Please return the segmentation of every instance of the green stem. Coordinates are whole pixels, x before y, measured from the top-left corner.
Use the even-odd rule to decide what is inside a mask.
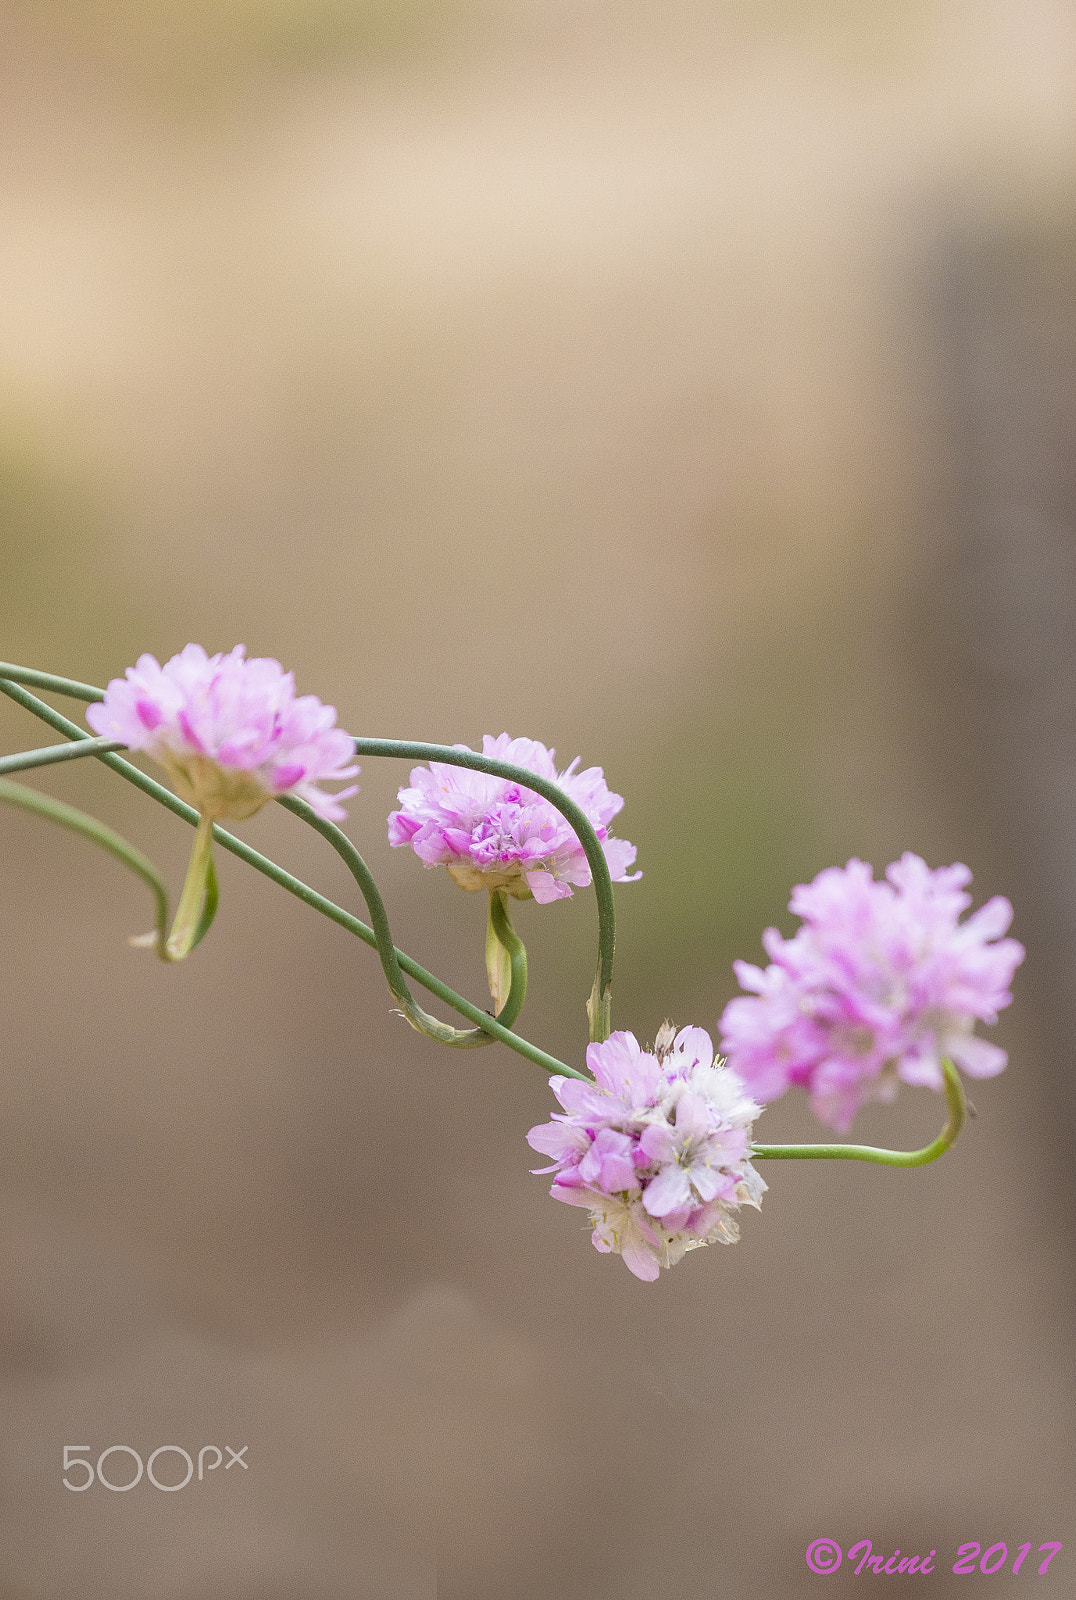
[[[164,944],[168,921],[168,899],[165,885],[152,863],[117,833],[93,817],[52,797],[0,778],[0,800],[33,812],[75,832],[101,846],[137,874],[151,890],[155,904],[155,933],[151,937],[158,954],[164,956]]]
[[[864,1161],[906,1168],[921,1166],[933,1161],[951,1147],[962,1129],[966,1115],[966,1098],[960,1077],[952,1063],[946,1059],[943,1063],[946,1099],[949,1113],[946,1125],[937,1139],[922,1149],[910,1152],[896,1151],[860,1145],[831,1144],[809,1145],[754,1145],[751,1159],[843,1159]]]
[[[394,952],[402,970],[438,998],[488,1034],[551,1074],[570,1076],[588,1081],[587,1075],[558,1060],[505,1027],[397,948]],[[218,825],[213,828],[214,841],[309,906],[375,949],[378,943],[373,929]],[[89,741],[88,733],[19,685],[10,673],[34,677],[35,681],[49,675],[28,673],[28,669],[10,669],[5,666],[0,681],[0,691],[58,732],[74,740]],[[197,826],[200,813],[117,754],[97,753],[98,760],[187,823]],[[51,679],[41,686],[87,700],[86,686],[61,687],[71,680]],[[93,699],[103,698],[100,691],[94,690]]]
[[[426,744],[405,739],[355,739],[355,754],[443,763],[507,779],[542,796],[564,816],[586,854],[597,903],[597,969],[586,1009],[591,1023],[591,1040],[607,1039],[612,1025],[613,956],[616,949],[616,913],[613,904],[613,888],[604,851],[587,815],[555,782],[523,767],[477,754],[477,750],[457,750],[447,744]],[[92,684],[0,661],[0,679],[11,685],[26,685],[84,701],[102,701],[105,692]],[[10,696],[39,717],[52,709],[30,695],[25,700],[17,693]],[[50,724],[67,732],[75,725],[64,718]],[[77,735],[84,742],[89,737],[78,728]]]
[[[105,698],[105,692],[97,687],[55,675],[21,667],[7,663],[0,663],[0,676],[12,682],[50,691],[87,702],[99,702]]]
[[[463,1030],[438,1021],[415,1002],[404,979],[383,900],[368,866],[350,839],[332,822],[320,817],[307,802],[292,797],[279,797],[282,807],[306,822],[324,837],[342,858],[358,884],[367,905],[377,949],[390,990],[406,1020],[420,1033],[452,1048],[477,1048],[494,1042],[492,1036],[479,1027]]]
[[[439,762],[504,778],[544,797],[563,815],[575,833],[588,861],[596,895],[599,926],[598,959],[593,991],[587,1005],[591,1041],[605,1040],[611,1028],[611,987],[615,946],[615,914],[611,879],[602,846],[592,825],[580,807],[552,780],[544,778],[522,767],[473,752],[430,743],[382,739],[355,738],[356,754]]]
[[[14,754],[0,759],[0,775],[41,767],[93,755],[120,750],[124,748],[121,742],[100,738],[88,738],[79,743],[72,742]]]
[[[355,739],[356,753],[442,762],[505,777],[543,795],[567,818],[585,850],[595,886],[599,919],[599,961],[589,1008],[592,1041],[607,1038],[615,927],[611,882],[601,846],[585,814],[553,783],[514,765],[445,746],[402,741]],[[105,693],[92,685],[4,663],[0,665],[0,691],[70,739],[100,747],[78,753],[91,754],[187,822],[198,826],[199,814],[138,769],[104,748],[108,741],[92,740],[83,730],[18,685],[30,685],[88,702],[101,701]],[[849,1159],[907,1168],[928,1164],[947,1151],[958,1137],[967,1113],[962,1081],[950,1061],[942,1063],[949,1117],[939,1137],[921,1150],[905,1152],[858,1145],[754,1145],[753,1159]],[[49,817],[97,841],[134,869],[150,885],[157,901],[158,944],[163,954],[163,931],[167,923],[167,893],[152,864],[95,819],[19,785],[0,781],[0,797]],[[589,1081],[586,1075],[548,1055],[481,1011],[401,951],[391,947],[397,966],[492,1037],[549,1072]],[[381,948],[374,930],[218,826],[211,833],[222,846],[286,890],[375,948]],[[65,759],[46,751],[50,760]]]
[[[507,993],[496,1013],[497,1018],[504,1026],[512,1026],[521,1012],[526,996],[528,973],[525,947],[511,924],[506,892],[502,890],[491,890],[487,934],[487,970],[493,958],[498,961],[498,993],[493,995],[495,1004],[503,993],[505,979],[501,958],[494,955],[491,944],[507,958]]]
[[[210,885],[213,875],[213,822],[208,816],[202,815],[198,821],[194,844],[175,920],[166,944],[166,957],[172,961],[182,960],[188,955],[208,926],[206,915],[212,895]]]
[[[611,879],[600,841],[584,811],[555,783],[514,764],[484,757],[476,752],[435,744],[393,740],[355,739],[356,753],[374,756],[437,761],[506,778],[543,796],[563,815],[579,839],[590,868],[596,897],[599,928],[597,965],[592,993],[587,1003],[591,1041],[605,1039],[611,1030],[611,987],[615,946],[615,913]],[[105,692],[93,685],[7,663],[0,663],[0,678],[12,686],[20,684],[51,691],[88,702],[102,701]],[[0,689],[47,721],[58,714],[31,695],[23,699],[0,681]],[[84,740],[89,736],[62,718],[50,725]],[[152,779],[138,785],[150,794]],[[131,767],[123,776],[137,783],[129,774],[139,770]]]

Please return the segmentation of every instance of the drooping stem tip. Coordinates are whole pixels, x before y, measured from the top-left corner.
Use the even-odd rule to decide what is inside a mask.
[[[925,1165],[936,1159],[950,1148],[958,1137],[966,1119],[967,1103],[962,1081],[952,1062],[946,1059],[943,1063],[944,1088],[949,1114],[943,1131],[931,1144],[918,1150],[906,1152],[853,1144],[753,1145],[753,1155],[759,1159],[835,1159],[856,1160],[907,1168]]]

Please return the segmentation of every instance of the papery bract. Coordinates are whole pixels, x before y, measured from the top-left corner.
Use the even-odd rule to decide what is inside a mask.
[[[316,784],[355,776],[353,740],[335,725],[336,711],[313,696],[296,697],[293,675],[272,658],[245,659],[245,646],[209,657],[201,646],[191,643],[162,667],[153,655],[143,654],[123,678],[110,681],[103,701],[87,708],[87,721],[97,733],[149,754],[168,770],[181,797],[213,819],[249,817],[278,795],[294,795],[307,801],[321,818],[340,821],[346,814],[340,802],[358,791],[354,785],[331,796]]]
[[[1012,918],[1010,902],[997,896],[961,924],[958,919],[971,903],[963,888],[972,880],[970,870],[959,864],[933,871],[910,852],[886,869],[886,881],[875,883],[870,866],[853,858],[844,869],[830,868],[794,890],[789,908],[805,920],[790,940],[771,927],[762,938],[772,963],[764,970],[743,961],[734,964],[741,986],[752,993],[730,1000],[721,1019],[722,1048],[752,1093],[765,1103],[797,1084],[809,1089],[813,1109],[824,1122],[845,1133],[863,1102],[893,1099],[900,1081],[943,1089],[942,1060],[948,1058],[973,1077],[990,1077],[1006,1066],[1006,1052],[972,1033],[976,1020],[992,1023],[1011,1000],[1009,985],[1025,951],[1015,940],[1002,938]]]
[[[735,1213],[741,1204],[758,1206],[766,1185],[750,1163],[751,1125],[761,1110],[732,1070],[715,1062],[711,1040],[702,1029],[689,1027],[675,1034],[667,1024],[653,1051],[643,1051],[632,1033],[618,1032],[588,1048],[587,1060],[594,1082],[558,1076],[549,1081],[564,1111],[526,1135],[533,1148],[554,1158],[553,1166],[535,1170],[555,1173],[552,1197],[590,1210],[595,1249],[619,1253],[635,1276],[650,1282],[692,1249],[714,1242],[733,1243],[740,1235]]]
[[[573,886],[587,886],[592,876],[583,848],[568,822],[549,801],[523,786],[504,778],[436,762],[411,770],[411,787],[399,790],[400,809],[389,816],[389,841],[392,846],[410,845],[427,867],[444,865],[465,890],[502,889],[519,899],[531,896],[541,904],[572,895]],[[608,825],[623,807],[623,799],[609,790],[599,767],[578,771],[578,759],[558,774],[552,751],[536,741],[503,735],[483,737],[483,755],[521,766],[553,782],[584,811],[601,843],[613,881],[633,881],[642,874],[627,874],[637,855],[634,845],[609,835]]]

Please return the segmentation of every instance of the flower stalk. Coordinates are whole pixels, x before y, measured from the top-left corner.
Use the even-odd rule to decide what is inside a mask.
[[[215,916],[219,895],[213,859],[213,822],[210,816],[202,813],[197,826],[195,840],[175,920],[165,945],[165,957],[172,962],[184,959],[206,934]]]
[[[357,756],[390,757],[442,763],[503,778],[546,799],[565,819],[577,837],[585,855],[595,891],[599,926],[597,971],[588,1011],[592,1042],[607,1038],[611,1023],[611,990],[615,944],[615,914],[611,876],[602,845],[585,811],[555,781],[516,764],[469,750],[431,743],[385,739],[354,738]]]
[[[434,1018],[415,1002],[403,976],[399,956],[393,942],[386,909],[372,874],[364,860],[351,841],[335,824],[317,815],[306,802],[283,796],[279,803],[311,826],[329,842],[349,868],[363,895],[371,920],[374,940],[390,990],[404,1017],[415,1030],[451,1048],[477,1048],[493,1042],[492,1036],[481,1027],[461,1030]]]
[[[520,1014],[526,997],[527,981],[527,960],[525,947],[512,926],[505,890],[490,890],[486,942],[486,967],[495,1016],[505,1026],[512,1026]]]
[[[493,1039],[504,1044],[548,1073],[583,1079],[587,1076],[521,1037],[462,996],[402,950],[393,949],[401,970]],[[303,902],[375,949],[379,946],[374,929],[217,824],[212,831],[216,843]],[[19,680],[30,680],[37,686],[78,699],[103,698],[103,691],[69,680],[4,664],[0,666],[0,691],[58,732],[75,741],[88,741],[90,737],[83,729],[21,686]],[[197,827],[199,812],[119,755],[98,750],[95,758],[182,820]]]
[[[951,1148],[962,1129],[967,1116],[967,1103],[962,1081],[952,1062],[947,1059],[943,1061],[944,1090],[949,1114],[943,1131],[932,1143],[917,1151],[905,1152],[854,1144],[753,1145],[754,1159],[839,1159],[864,1161],[896,1167],[910,1168],[928,1164]]]
[[[0,775],[5,776],[10,773],[38,768],[88,756],[111,752],[125,748],[120,742],[101,738],[87,738],[79,742],[73,742],[17,753],[0,759]]]
[[[370,927],[250,847],[115,753],[119,741],[92,737],[29,691],[33,687],[93,703],[104,698],[103,691],[77,681],[0,663],[0,690],[71,742],[0,759],[0,799],[60,823],[101,845],[141,876],[155,894],[156,928],[150,939],[163,960],[183,959],[207,931],[218,902],[212,851],[214,841],[378,951],[390,990],[408,1021],[427,1036],[455,1048],[471,1048],[498,1040],[552,1074],[589,1083],[591,1077],[556,1059],[511,1031],[526,995],[527,955],[511,923],[504,889],[491,890],[486,945],[487,969],[496,1017],[482,1011],[394,946],[384,904],[365,861],[344,833],[303,799],[281,794],[278,802],[320,832],[345,862],[362,892],[371,918]],[[95,757],[197,830],[194,849],[174,925],[167,938],[167,891],[153,864],[104,824],[52,798],[6,781],[2,774],[84,757]],[[573,827],[589,865],[598,906],[599,938],[597,973],[587,1008],[592,1042],[600,1043],[610,1036],[611,983],[615,936],[611,877],[600,840],[582,809],[552,781],[517,765],[463,749],[411,741],[354,739],[356,754],[441,762],[508,779],[545,797]],[[897,1151],[853,1144],[751,1145],[751,1159],[841,1159],[910,1168],[930,1163],[952,1146],[961,1131],[967,1110],[962,1081],[948,1057],[942,1063],[948,1120],[937,1140],[917,1151]],[[474,1025],[461,1030],[432,1018],[413,1000],[404,972]]]

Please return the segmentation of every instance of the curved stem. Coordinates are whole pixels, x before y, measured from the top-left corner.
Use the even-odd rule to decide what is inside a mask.
[[[50,796],[0,778],[0,800],[33,812],[73,831],[101,846],[137,874],[149,887],[154,897],[155,909],[155,933],[149,936],[158,954],[167,959],[164,949],[168,920],[168,899],[165,885],[152,863],[117,833],[93,817]]]
[[[0,758],[0,775],[42,767],[87,756],[116,751],[125,748],[120,742],[101,738],[88,738],[80,742],[72,742],[19,753]]]
[[[384,903],[370,870],[351,840],[332,822],[319,816],[307,802],[296,798],[279,797],[278,804],[309,824],[329,842],[347,866],[362,892],[369,912],[377,950],[391,992],[405,1018],[416,1030],[444,1045],[455,1048],[475,1048],[494,1043],[492,1036],[480,1028],[462,1030],[438,1021],[415,1002],[405,982],[393,941]]]
[[[511,923],[506,894],[503,890],[492,890],[490,894],[487,940],[487,968],[490,962],[490,940],[503,952],[508,960],[508,992],[501,1005],[496,1011],[497,1020],[506,1026],[512,1026],[521,1012],[526,996],[528,973],[526,950]]]
[[[552,780],[541,777],[525,768],[468,750],[430,743],[385,739],[354,738],[356,754],[433,761],[502,777],[544,797],[562,814],[575,833],[588,861],[596,895],[599,926],[598,961],[593,990],[587,1006],[591,1041],[600,1041],[608,1037],[611,1026],[611,987],[615,946],[615,915],[611,878],[602,846],[591,823],[579,806]]]
[[[608,865],[594,828],[580,807],[553,782],[516,765],[444,745],[394,740],[355,739],[356,753],[375,756],[438,761],[506,778],[543,796],[563,815],[577,836],[587,858],[595,890],[599,926],[598,959],[593,988],[587,1004],[591,1041],[605,1040],[611,1029],[611,986],[615,948],[615,911]],[[88,702],[102,701],[105,692],[93,685],[9,663],[0,663],[0,690],[68,736],[86,742],[90,736],[32,695],[19,695],[17,685],[43,689]],[[105,762],[155,798],[176,798],[125,762]]]
[[[586,1079],[587,1075],[558,1060],[505,1027],[397,948],[395,954],[402,970],[427,990],[491,1036],[551,1074]],[[281,887],[375,949],[377,936],[366,924],[219,826],[213,829],[214,841]],[[197,827],[199,812],[117,754],[98,752],[98,760],[187,823]],[[0,677],[0,691],[58,732],[78,741],[89,741],[90,735],[8,677]],[[51,680],[43,686],[67,693],[58,686],[69,680]],[[30,676],[25,669],[16,669],[23,676]],[[94,698],[101,698],[101,691],[94,691]],[[34,674],[35,680],[49,675]]]
[[[339,854],[358,884],[368,907],[377,949],[390,990],[405,1018],[417,1031],[449,1047],[464,1049],[483,1047],[494,1042],[493,1036],[480,1027],[463,1030],[438,1021],[416,1003],[405,982],[391,934],[386,908],[370,869],[348,836],[332,822],[319,816],[306,801],[282,796],[278,803],[319,832]],[[511,1027],[521,1011],[526,991],[526,954],[522,943],[515,934],[502,902],[499,914],[491,911],[491,920],[498,939],[510,956],[511,989],[504,1004],[496,1013],[497,1021],[505,1028]]]
[[[945,1059],[943,1066],[946,1098],[949,1114],[946,1124],[938,1138],[922,1149],[910,1152],[896,1151],[860,1145],[830,1144],[808,1145],[754,1145],[751,1159],[851,1159],[907,1168],[924,1165],[934,1160],[950,1148],[960,1133],[966,1117],[966,1098],[960,1077],[952,1063]]]

